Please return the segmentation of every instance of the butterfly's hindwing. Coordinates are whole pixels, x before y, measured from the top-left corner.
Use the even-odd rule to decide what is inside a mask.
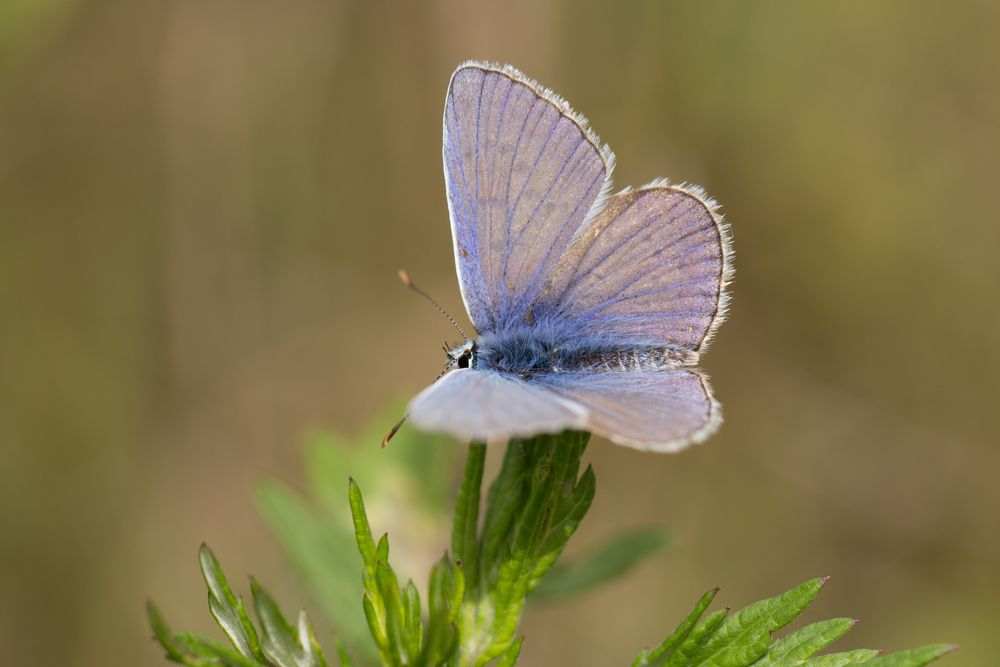
[[[639,190],[622,192],[611,197],[606,208],[576,238],[551,278],[536,310],[552,318],[574,322],[587,333],[622,340],[657,340],[697,352],[703,351],[724,316],[727,297],[724,290],[732,274],[728,232],[714,203],[696,189],[655,183]]]
[[[587,414],[583,408],[546,388],[511,376],[492,371],[461,369],[450,371],[413,399],[407,416],[415,425],[428,430],[444,432],[465,440],[485,441],[584,428]]]
[[[588,372],[552,374],[538,377],[538,382],[564,399],[581,406],[587,411],[586,430],[602,435],[619,444],[646,451],[672,452],[704,440],[716,430],[721,422],[721,408],[714,398],[707,378],[697,370],[689,369],[600,373]]]

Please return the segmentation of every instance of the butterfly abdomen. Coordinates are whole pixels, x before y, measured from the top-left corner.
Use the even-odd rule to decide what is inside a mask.
[[[656,346],[641,346],[639,347],[626,347],[600,348],[571,355],[562,360],[562,368],[553,370],[604,372],[646,371],[674,369],[694,364],[696,360],[691,352],[680,348]]]
[[[626,344],[590,337],[580,338],[550,337],[543,331],[519,330],[514,332],[487,334],[479,340],[476,367],[526,376],[544,373],[579,372],[616,372],[669,370],[692,365],[697,362],[697,354],[683,348],[658,344]]]

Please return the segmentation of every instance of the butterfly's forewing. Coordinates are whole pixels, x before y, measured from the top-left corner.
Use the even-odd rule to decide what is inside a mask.
[[[656,182],[637,191],[626,190],[609,198],[607,206],[576,236],[549,283],[538,307],[555,317],[572,321],[587,333],[609,336],[620,341],[660,341],[700,352],[720,324],[727,301],[724,288],[731,274],[728,231],[711,201],[699,191]]]
[[[614,372],[583,372],[551,374],[541,379],[542,385],[565,399],[588,410],[585,430],[604,436],[617,443],[642,450],[658,452],[673,452],[705,439],[715,431],[721,422],[721,412],[705,376],[696,370],[681,369],[672,371],[618,373]]]
[[[529,311],[579,227],[597,210],[609,190],[613,156],[588,128],[585,119],[572,111],[566,102],[511,67],[472,62],[461,65],[454,74],[447,94],[444,117],[444,166],[457,269],[466,309],[480,333],[530,318]]]
[[[428,430],[447,433],[459,439],[486,441],[533,435],[539,433],[555,433],[567,429],[581,429],[586,427],[587,412],[577,404],[544,387],[529,383],[514,377],[490,371],[459,369],[448,373],[413,399],[408,410],[408,417],[416,426]]]

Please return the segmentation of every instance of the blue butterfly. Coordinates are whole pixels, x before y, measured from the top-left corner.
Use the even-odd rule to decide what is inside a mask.
[[[446,373],[412,400],[407,415],[416,426],[468,440],[491,441],[573,429],[595,432],[625,446],[660,452],[675,451],[709,436],[721,423],[720,408],[703,373],[694,368],[724,318],[728,299],[725,289],[733,274],[730,236],[715,203],[698,187],[672,185],[663,179],[611,195],[614,155],[566,101],[512,67],[467,61],[453,73],[445,104],[443,159],[456,265],[464,304],[479,335],[447,351]]]

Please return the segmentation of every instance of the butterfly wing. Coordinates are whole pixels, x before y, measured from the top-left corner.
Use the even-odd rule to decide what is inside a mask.
[[[606,207],[577,234],[551,278],[536,308],[537,313],[576,323],[584,331],[626,342],[663,342],[701,353],[723,319],[728,298],[724,290],[732,274],[729,232],[714,203],[698,189],[670,185],[661,180],[638,190],[626,190],[610,197]]]
[[[566,429],[583,429],[586,425],[587,411],[579,405],[544,387],[528,383],[515,377],[494,372],[469,369],[457,369],[448,373],[415,397],[409,406],[408,417],[414,425],[427,430],[447,433],[461,440],[489,441],[546,433],[556,433]]]
[[[444,168],[456,262],[463,299],[472,322],[480,333],[524,320],[576,231],[596,214],[610,190],[614,156],[608,147],[602,146],[583,117],[573,111],[566,102],[514,68],[471,61],[460,66],[451,78],[444,113]]]
[[[585,430],[604,436],[618,444],[653,452],[676,452],[691,444],[703,441],[721,425],[721,409],[705,376],[697,370],[680,369],[676,370],[620,373],[616,372],[581,372],[550,374],[540,377],[541,385],[566,400],[583,407],[587,413]]]
[[[721,412],[706,377],[698,371],[689,369],[649,372],[576,372],[539,375],[530,383],[509,375],[472,369],[452,370],[416,397],[410,404],[408,415],[414,425],[427,430],[447,433],[461,440],[493,441],[573,429],[592,431],[622,445],[653,452],[674,452],[705,439],[715,431],[721,422]]]

